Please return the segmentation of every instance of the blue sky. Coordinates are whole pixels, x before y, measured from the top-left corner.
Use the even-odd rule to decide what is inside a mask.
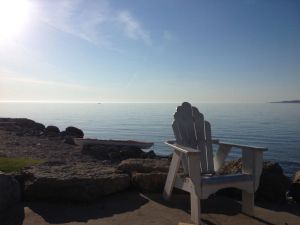
[[[264,102],[288,99],[300,99],[300,1],[252,0],[187,1],[171,0],[130,0],[51,0],[11,0],[13,7],[2,2],[2,12],[9,12],[0,18],[0,101],[49,101],[126,102],[179,102],[183,101],[200,102]]]

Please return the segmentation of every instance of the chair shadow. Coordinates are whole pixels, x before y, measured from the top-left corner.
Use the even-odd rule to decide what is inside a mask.
[[[119,193],[112,195],[104,197],[95,203],[56,203],[34,202],[28,202],[23,204],[22,211],[18,212],[10,212],[11,216],[5,220],[8,221],[3,225],[22,225],[24,218],[24,207],[27,207],[40,216],[47,222],[51,224],[58,224],[72,222],[86,222],[92,219],[96,219],[113,216],[114,214],[118,214],[127,212],[132,211],[139,208],[148,202],[148,200],[140,195],[138,192],[132,192],[128,191],[128,192]]]
[[[28,203],[27,206],[32,210],[44,218],[46,222],[53,223],[82,222],[86,222],[91,219],[97,219],[105,217],[113,216],[114,214],[118,214],[134,210],[139,208],[148,202],[148,200],[144,198],[137,192],[126,191],[128,192],[118,193],[104,197],[96,203],[90,204],[59,203]]]
[[[237,215],[240,211],[241,209],[241,205],[233,199],[221,197],[216,197],[218,198],[213,198],[202,200],[201,201],[202,212],[204,213],[225,214],[231,216]],[[172,197],[169,201],[165,201],[162,196],[161,194],[145,194],[146,197],[160,204],[165,205],[172,208],[177,208],[182,210],[188,213],[190,213],[190,199],[189,194],[181,193],[180,194],[176,194],[172,195]]]
[[[212,197],[201,201],[202,212],[205,214],[222,214],[230,216],[234,216],[241,213],[241,204],[236,200],[231,198],[220,196],[216,197],[214,196]],[[176,208],[180,209],[190,214],[190,199],[188,194],[181,193],[173,195],[169,202],[163,199],[161,194],[145,194],[145,196],[153,201],[155,201],[160,204],[166,205],[167,207]],[[282,206],[280,208],[268,203],[259,203],[261,204],[256,204],[257,206],[271,210],[282,211]],[[286,211],[298,215],[300,214],[300,206],[292,205],[294,206],[286,208]],[[272,223],[267,221],[262,218],[256,217],[248,217],[254,219],[263,224],[270,225],[275,225]],[[216,225],[213,220],[203,219],[202,221],[206,224],[211,225]]]

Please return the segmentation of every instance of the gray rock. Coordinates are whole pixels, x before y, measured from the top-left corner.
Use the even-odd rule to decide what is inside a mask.
[[[44,125],[40,123],[38,123],[36,122],[33,127],[33,130],[40,133],[40,134],[44,132],[45,130],[45,125]]]
[[[145,192],[153,193],[162,192],[166,179],[169,168],[169,163],[170,163],[168,159],[128,159],[123,161],[118,165],[118,169],[130,175],[131,179],[132,186],[140,191]]]
[[[262,174],[260,180],[260,184],[258,189],[256,193],[256,197],[257,199],[269,201],[274,202],[284,202],[286,199],[286,194],[290,185],[290,181],[287,176],[285,176],[281,167],[278,163],[268,162],[264,162]]]
[[[132,186],[143,192],[154,193],[162,193],[164,188],[165,182],[167,177],[167,173],[158,172],[154,172],[150,173],[133,173],[132,176]]]
[[[103,196],[124,190],[130,186],[130,179],[128,175],[111,166],[103,165],[96,163],[86,163],[66,164],[62,162],[51,162],[24,169],[22,172],[24,183],[24,196],[26,200],[34,201],[35,200],[58,201],[66,201],[89,202],[94,201]]]
[[[62,139],[66,137],[66,131],[61,131],[60,134],[60,136]]]
[[[169,169],[169,164],[170,164],[169,160],[165,159],[126,159],[128,160],[124,160],[118,165],[118,169],[126,173],[127,173],[131,174],[135,172],[140,173],[162,172],[163,172],[167,173]]]
[[[35,126],[36,122],[32,120],[25,118],[15,118],[17,119],[12,119],[12,121],[16,122],[16,124],[24,128],[33,128],[31,127]]]
[[[144,158],[145,156],[145,152],[143,152],[140,148],[127,146],[110,145],[100,144],[84,144],[83,146],[82,153],[85,154],[90,155],[100,160],[104,160],[119,161],[124,160],[130,158]]]
[[[82,130],[75,127],[69,126],[71,127],[67,127],[65,131],[66,133],[66,135],[71,136],[77,138],[83,138],[84,136],[84,134]]]
[[[64,140],[64,143],[72,145],[76,145],[73,137],[69,136],[66,136]]]
[[[291,185],[290,190],[290,194],[296,202],[300,204],[300,170],[296,172],[294,177],[293,182]]]
[[[0,211],[2,211],[11,206],[15,204],[20,201],[21,197],[20,185],[19,184],[16,179],[9,175],[3,174],[5,173],[0,172]]]
[[[51,126],[47,126],[45,129],[45,135],[51,137],[58,137],[60,135],[60,131],[58,127],[50,125]]]
[[[3,130],[14,132],[19,136],[25,136],[23,135],[32,136],[38,136],[42,135],[45,129],[45,126],[42,124],[29,119],[23,118],[0,118],[0,129],[5,129]]]
[[[153,150],[151,150],[149,151],[144,153],[144,157],[142,158],[148,158],[153,159],[157,158],[157,156]]]

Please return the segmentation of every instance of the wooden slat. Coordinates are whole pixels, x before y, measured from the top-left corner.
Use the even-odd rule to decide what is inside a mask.
[[[216,144],[227,146],[233,147],[247,149],[252,150],[256,151],[254,150],[261,151],[267,151],[267,148],[263,147],[252,146],[246,145],[236,144],[224,142],[219,142]]]
[[[203,114],[200,113],[197,108],[193,107],[192,106],[193,112],[193,118],[194,122],[193,126],[194,126],[196,136],[197,148],[200,152],[200,158],[201,172],[203,173],[207,173],[207,167],[208,169],[207,161],[206,146],[205,137],[204,118]]]
[[[256,192],[257,189],[259,184],[260,178],[262,172],[263,160],[263,153],[260,151],[252,151],[248,149],[242,149],[242,172],[244,173],[251,174],[254,178],[254,184],[253,182],[254,187],[253,187]]]
[[[191,179],[189,178],[182,178],[178,176],[177,176],[175,181],[174,186],[175,187],[179,189],[183,190],[187,192],[191,192],[193,188],[191,181]]]
[[[213,173],[214,171],[213,153],[212,143],[211,128],[210,123],[207,121],[205,121],[205,128],[206,142],[206,146],[207,164],[207,173]]]
[[[192,107],[189,103],[185,102],[181,105],[181,106],[177,107],[177,111],[174,115],[174,121],[172,125],[174,134],[177,144],[188,147],[192,148],[196,148],[197,144],[196,142],[192,116]],[[182,154],[181,159],[182,165],[184,169],[184,173],[188,175],[188,164],[187,160],[186,155]]]
[[[242,212],[246,214],[246,215],[253,216],[255,215],[254,210],[254,193],[249,193],[245,191],[242,191]]]
[[[182,144],[182,138],[181,133],[177,124],[177,122],[175,119],[172,124],[173,131],[176,141],[178,144]]]
[[[217,172],[221,169],[225,162],[225,160],[230,151],[232,147],[227,145],[220,145],[219,148],[216,153],[214,157],[214,168],[215,172]]]
[[[183,143],[183,139],[181,133],[181,132],[177,124],[177,122],[175,119],[172,125],[174,135],[176,139],[176,141],[179,145],[179,143]],[[181,158],[182,166],[184,170],[184,173],[187,174],[188,174],[188,164],[186,156],[187,155],[181,154]]]
[[[180,133],[181,139],[179,140],[175,140],[181,145],[193,148],[197,148],[197,144],[195,136],[194,123],[192,116],[192,107],[189,103],[185,102],[181,105],[182,106],[177,107],[177,111],[174,115],[174,118],[176,122],[176,125],[177,129],[172,131],[174,131],[174,134],[176,138]]]
[[[175,141],[175,143],[172,141],[168,141],[164,143],[171,147],[175,150],[177,150],[187,155],[194,154],[200,154],[198,150],[196,149],[191,148],[177,144]]]
[[[217,175],[209,177],[201,176],[201,181],[203,185],[213,185],[230,183],[235,184],[233,183],[240,182],[253,182],[253,176],[248,174],[232,174],[228,175]]]
[[[191,155],[188,157],[190,177],[192,185],[191,186],[192,188],[190,192],[191,212],[191,220],[197,224],[198,225],[202,224],[201,223],[201,188],[200,190],[201,184],[201,179],[199,179],[200,175],[200,171],[199,156],[194,154],[195,155]]]

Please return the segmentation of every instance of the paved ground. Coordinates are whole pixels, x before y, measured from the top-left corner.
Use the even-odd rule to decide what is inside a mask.
[[[77,225],[81,224],[98,225],[178,225],[179,222],[191,223],[189,215],[189,200],[187,195],[178,195],[174,196],[171,202],[167,203],[161,199],[161,194],[144,195],[136,192],[124,192],[107,197],[96,204],[89,205],[85,204],[30,203],[24,203],[12,208],[4,214],[0,215],[0,225],[39,225],[60,224]],[[239,212],[241,207],[239,203],[231,199],[218,197],[218,198],[203,201],[203,221],[210,225],[225,225],[240,224],[245,225],[260,224],[269,225],[273,224],[288,225],[300,225],[300,205],[293,204],[273,205],[261,205],[256,207],[256,218],[251,218]]]

